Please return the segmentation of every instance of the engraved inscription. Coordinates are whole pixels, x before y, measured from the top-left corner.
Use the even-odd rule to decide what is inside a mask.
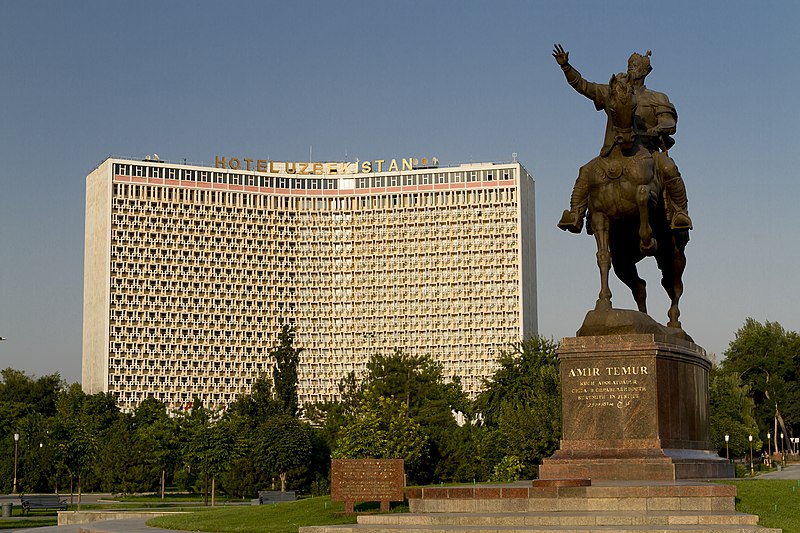
[[[574,401],[588,408],[611,408],[622,409],[630,406],[642,396],[647,390],[646,380],[650,373],[646,365],[613,366],[572,368],[565,374],[570,378],[567,382],[568,388],[565,392],[569,393]]]

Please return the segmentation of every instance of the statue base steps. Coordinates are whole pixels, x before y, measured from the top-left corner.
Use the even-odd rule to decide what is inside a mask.
[[[779,533],[779,529],[757,527],[758,516],[742,514],[735,511],[736,486],[693,482],[603,482],[589,486],[567,486],[535,487],[530,484],[498,485],[476,485],[452,487],[406,488],[411,513],[360,515],[356,525],[302,527],[299,533],[372,533],[383,532],[446,533],[461,532],[496,533],[605,531],[654,531],[764,533]]]

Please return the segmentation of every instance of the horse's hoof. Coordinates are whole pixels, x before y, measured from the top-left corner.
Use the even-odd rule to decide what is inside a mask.
[[[640,250],[643,255],[648,256],[654,256],[656,253],[658,248],[656,239],[651,239],[650,245],[645,245],[644,243],[640,243]]]
[[[595,307],[595,311],[607,311],[612,309],[612,305],[610,299],[597,299]]]

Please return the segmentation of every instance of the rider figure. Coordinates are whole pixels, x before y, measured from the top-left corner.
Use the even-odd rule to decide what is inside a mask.
[[[676,130],[677,112],[665,94],[647,89],[644,84],[645,77],[652,70],[649,50],[644,56],[634,52],[628,59],[627,79],[633,88],[637,104],[634,121],[634,129],[642,143],[652,155],[665,193],[667,216],[673,231],[693,229],[688,213],[688,202],[684,183],[676,165],[666,152],[676,143],[672,137]],[[597,110],[602,110],[606,107],[609,85],[588,82],[569,64],[568,54],[561,45],[555,45],[553,55],[566,77],[567,81],[575,90],[593,101]],[[570,210],[565,210],[558,224],[559,228],[575,233],[581,232],[588,204],[588,179],[589,165],[584,165],[580,170],[571,195]],[[604,145],[599,156],[606,157],[614,146],[614,136],[610,121],[607,125]]]

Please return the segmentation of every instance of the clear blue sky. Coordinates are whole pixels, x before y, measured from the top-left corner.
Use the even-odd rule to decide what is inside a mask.
[[[721,355],[747,317],[777,321],[789,330],[800,330],[798,175],[800,110],[800,4],[795,2],[484,2],[462,1],[378,2],[28,1],[1,2],[0,59],[0,337],[0,368],[10,366],[39,376],[57,371],[70,382],[80,380],[84,227],[84,176],[110,154],[138,158],[156,152],[165,160],[213,164],[215,154],[293,160],[327,160],[437,156],[442,163],[510,160],[513,151],[536,179],[540,333],[558,339],[575,333],[598,291],[593,239],[561,232],[554,226],[567,202],[578,167],[599,152],[606,117],[568,86],[551,55],[553,42],[561,42],[585,78],[603,82],[624,68],[630,52],[653,50],[649,87],[667,93],[679,111],[677,144],[671,152],[687,183],[694,228],[689,246],[682,319],[685,329],[710,352]],[[664,322],[667,305],[653,265],[642,268],[649,282],[651,315]],[[634,307],[629,294],[618,283],[613,286],[615,307]]]

